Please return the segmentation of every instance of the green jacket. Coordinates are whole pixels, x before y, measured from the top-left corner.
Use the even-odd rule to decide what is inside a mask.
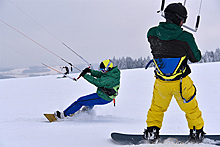
[[[160,22],[159,26],[151,28],[148,32],[147,35],[148,41],[150,42],[152,51],[154,58],[165,58],[180,57],[186,55],[188,55],[187,56],[191,62],[197,62],[201,60],[201,53],[197,46],[194,38],[192,34],[186,31],[183,31],[180,26],[179,26],[175,24],[164,22]]]
[[[114,67],[114,68],[106,73],[104,73],[100,71],[95,70],[91,70],[91,76],[90,74],[86,74],[84,77],[86,80],[97,87],[97,94],[102,98],[105,100],[109,101],[113,101],[112,100],[109,96],[104,93],[103,94],[102,87],[110,89],[120,84],[120,69],[119,71],[118,67]]]
[[[166,59],[173,58],[181,58],[185,56],[187,57],[179,64],[181,64],[177,70],[177,73],[174,73],[176,76],[168,80],[178,80],[181,78],[185,77],[191,73],[191,70],[188,64],[187,65],[187,60],[190,60],[192,62],[197,62],[201,60],[201,53],[197,46],[194,38],[192,34],[186,31],[183,31],[181,27],[175,24],[164,22],[160,22],[159,26],[154,27],[150,28],[147,34],[147,37],[150,44],[152,54],[154,59],[157,60],[160,69],[167,72],[166,74],[171,74],[170,71],[165,71],[168,69],[172,69],[171,66],[164,66],[167,65],[165,61],[169,61]],[[167,76],[166,75],[162,75],[158,73],[158,69],[156,69],[155,72],[156,77],[161,79],[162,80],[167,80]],[[180,73],[182,73],[177,75],[178,71]],[[177,66],[174,63],[173,66]]]

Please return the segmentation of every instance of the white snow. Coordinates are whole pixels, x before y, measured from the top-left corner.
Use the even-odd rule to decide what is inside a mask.
[[[0,147],[59,147],[63,146],[68,147],[97,147],[120,146],[111,141],[110,137],[110,133],[114,131],[128,133],[142,133],[146,125],[146,118],[147,112],[150,106],[154,81],[153,68],[149,68],[148,70],[140,69],[126,70],[122,71],[121,78],[121,87],[116,102],[116,108],[112,103],[102,106],[96,106],[90,114],[79,115],[64,121],[49,123],[43,115],[43,113],[52,113],[56,110],[63,110],[79,97],[95,92],[97,88],[82,79],[76,82],[69,79],[57,79],[56,76],[50,76],[26,78],[6,79],[0,80]],[[205,130],[207,134],[220,134],[220,129],[219,125],[220,119],[220,82],[219,78],[220,68],[220,62],[216,63],[196,64],[191,64],[192,72],[190,76],[194,82],[197,88],[197,98],[205,123]],[[165,115],[161,134],[188,134],[189,132],[184,114],[180,109],[174,99],[173,99]],[[141,146],[159,146],[204,147],[210,147],[213,145],[201,144],[189,144],[185,145],[165,144],[159,144],[157,145],[138,145]],[[73,77],[79,76],[74,73]]]

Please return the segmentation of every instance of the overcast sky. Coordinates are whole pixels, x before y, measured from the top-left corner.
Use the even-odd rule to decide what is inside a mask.
[[[159,22],[164,20],[156,11],[160,9],[161,4],[161,0],[9,0],[0,0],[0,19],[24,34],[41,45],[45,47],[57,55],[74,64],[85,63],[78,57],[64,46],[61,42],[65,43],[86,60],[90,63],[98,63],[103,60],[114,56],[118,58],[129,56],[133,58],[146,57],[150,54],[149,44],[146,40],[146,33],[149,28],[158,25]],[[0,53],[1,57],[0,62],[0,68],[8,68],[23,67],[35,65],[39,65],[43,63],[51,65],[67,65],[59,58],[17,32],[0,21],[0,39]],[[202,3],[200,27],[197,32],[193,34],[200,50],[204,53],[206,50],[213,51],[220,46],[220,0],[203,0]],[[187,25],[194,28],[200,4],[200,0],[186,0],[186,6],[188,13]],[[165,6],[172,2],[183,2],[184,0],[174,1],[176,0],[166,0]]]

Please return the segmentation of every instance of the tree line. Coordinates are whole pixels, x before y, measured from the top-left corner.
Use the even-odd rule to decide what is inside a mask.
[[[148,55],[146,58],[143,58],[141,57],[137,59],[133,59],[130,57],[124,57],[116,59],[114,56],[113,59],[112,59],[115,66],[118,66],[119,69],[129,69],[140,68],[144,68],[151,59]],[[220,48],[218,48],[214,51],[207,51],[203,54],[201,59],[199,63],[216,62],[220,62]],[[150,67],[151,67],[155,65],[151,64]]]

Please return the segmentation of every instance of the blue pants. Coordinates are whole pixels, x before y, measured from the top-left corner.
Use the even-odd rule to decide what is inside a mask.
[[[87,106],[91,108],[93,108],[95,104],[96,105],[102,105],[110,103],[112,101],[107,101],[98,96],[97,92],[92,94],[81,97],[76,101],[71,104],[65,111],[64,109],[64,113],[66,116],[70,116],[70,115],[75,113],[76,112],[83,106]]]

